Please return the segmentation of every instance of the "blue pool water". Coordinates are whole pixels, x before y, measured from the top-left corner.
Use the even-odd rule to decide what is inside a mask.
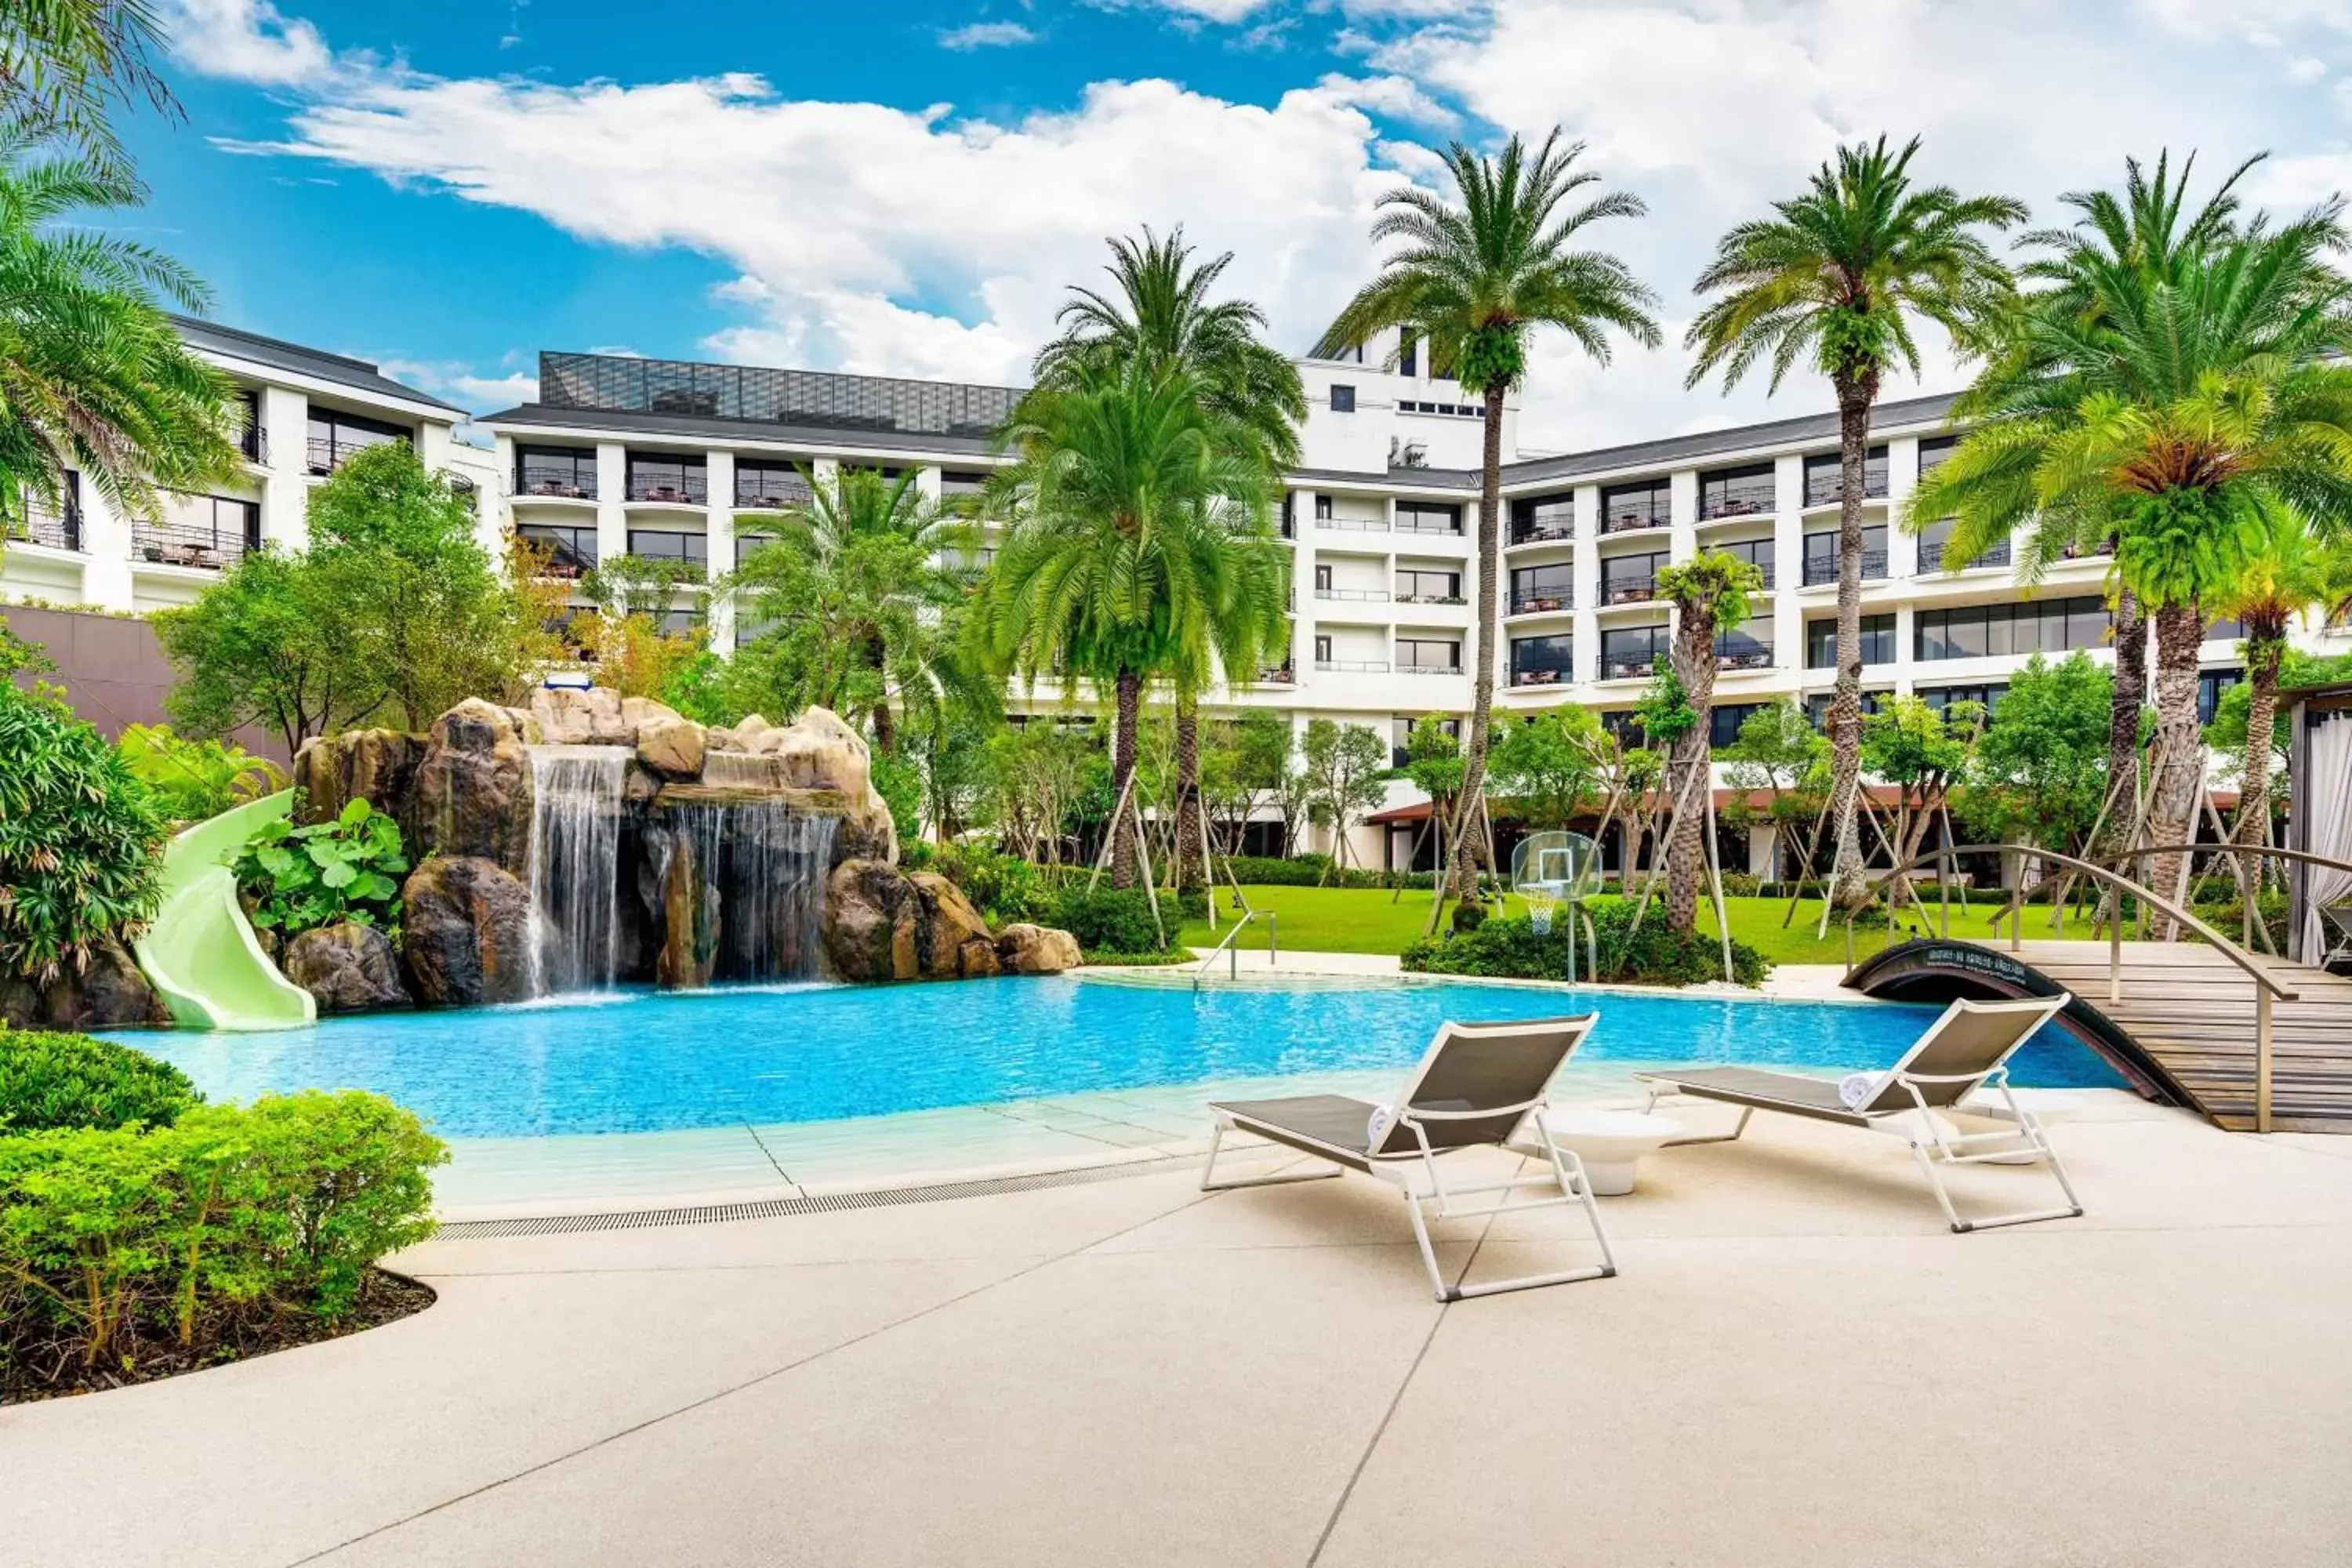
[[[446,1136],[501,1136],[645,1131],[815,1121],[1115,1089],[1410,1065],[1443,1020],[1501,1020],[1598,1010],[1601,1019],[1577,1059],[1619,1065],[1734,1062],[1846,1070],[1886,1066],[1934,1015],[1933,1008],[1563,992],[1547,989],[1379,981],[1201,989],[1063,977],[884,986],[747,986],[663,994],[648,991],[485,1010],[373,1015],[278,1034],[147,1034],[136,1044],[177,1064],[216,1100],[301,1087],[372,1089],[417,1110]],[[2012,1076],[2022,1085],[2117,1085],[2103,1061],[2069,1038],[2047,1033],[2020,1054]]]

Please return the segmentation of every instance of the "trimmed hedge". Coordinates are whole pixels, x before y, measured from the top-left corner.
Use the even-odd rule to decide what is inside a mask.
[[[112,1130],[132,1125],[166,1126],[203,1098],[178,1068],[125,1046],[77,1034],[0,1029],[0,1133],[23,1133],[62,1129]]]
[[[1668,928],[1655,904],[1638,932],[1633,931],[1633,908],[1621,900],[1606,900],[1589,902],[1599,949],[1597,982],[1687,986],[1723,979],[1720,942],[1701,932],[1678,933]],[[1402,955],[1402,965],[1407,971],[1498,978],[1565,980],[1570,969],[1570,921],[1563,914],[1539,937],[1527,916],[1488,918],[1473,930],[1414,942]],[[1732,945],[1733,973],[1740,984],[1759,985],[1769,967],[1758,951],[1736,940]],[[1583,974],[1581,932],[1578,934],[1579,972]]]
[[[1172,900],[1162,905],[1161,918],[1166,932],[1154,921],[1148,896],[1139,889],[1117,890],[1107,887],[1089,892],[1081,885],[1064,889],[1053,900],[1047,923],[1071,931],[1089,963],[1110,961],[1097,958],[1097,954],[1150,954],[1176,951],[1177,914]]]
[[[1434,873],[1382,871],[1360,868],[1334,868],[1328,856],[1310,854],[1290,858],[1236,856],[1231,861],[1234,876],[1244,886],[1322,886],[1362,889],[1393,889],[1400,887],[1426,889],[1433,886]],[[1221,857],[1216,865],[1222,874],[1225,863]]]

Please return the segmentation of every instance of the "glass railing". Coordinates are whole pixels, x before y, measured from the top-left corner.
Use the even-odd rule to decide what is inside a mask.
[[[628,475],[625,487],[626,500],[633,501],[702,504],[707,500],[707,474],[701,469],[682,472],[633,472]]]
[[[1714,521],[1727,518],[1769,514],[1774,510],[1775,501],[1772,490],[1767,487],[1759,489],[1721,492],[1702,496],[1699,515],[1700,521]]]
[[[518,471],[516,495],[593,500],[597,494],[594,468],[563,464],[524,463]]]
[[[1835,584],[1839,578],[1838,560],[1834,557],[1807,556],[1804,564],[1804,585],[1810,587]],[[1887,552],[1883,550],[1864,551],[1861,555],[1861,575],[1864,580],[1882,580],[1887,575]]]
[[[1386,590],[1357,588],[1318,587],[1313,590],[1313,597],[1321,600],[1357,602],[1388,602],[1391,597]]]

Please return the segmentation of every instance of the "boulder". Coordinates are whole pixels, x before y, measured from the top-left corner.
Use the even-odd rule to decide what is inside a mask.
[[[637,729],[637,760],[655,773],[670,779],[681,781],[698,779],[703,771],[706,751],[705,731],[700,724],[672,715],[651,717]]]
[[[621,700],[620,711],[623,729],[640,736],[646,728],[659,723],[682,721],[682,717],[672,709],[654,700],[641,697],[625,697]]]
[[[623,699],[610,689],[594,687],[584,689],[540,689],[532,693],[530,711],[539,723],[545,743],[633,745],[635,736],[623,719]]]
[[[824,953],[835,975],[860,982],[980,977],[1002,973],[996,947],[979,914],[951,882],[933,873],[905,875],[877,860],[853,858],[837,865],[827,882],[824,923]]]
[[[352,731],[308,741],[296,757],[292,772],[297,824],[305,826],[335,819],[352,798],[364,798],[400,823],[404,843],[415,847],[422,829],[414,797],[416,774],[426,750],[426,738],[385,729]]]
[[[524,737],[507,710],[478,699],[467,699],[436,719],[415,775],[415,805],[418,832],[410,841],[411,854],[486,858],[520,876],[527,870],[531,840],[532,771]]]
[[[289,942],[280,966],[289,980],[312,994],[321,1013],[349,1013],[404,1006],[409,999],[400,979],[398,959],[387,936],[373,927],[347,922],[302,932]]]
[[[864,738],[831,710],[813,705],[789,727],[759,731],[753,737],[759,753],[774,757],[783,788],[822,792],[840,797],[841,831],[836,842],[836,858],[870,858],[894,863],[898,856],[896,831],[887,805],[872,784],[869,750]],[[743,737],[748,720],[734,731],[739,741]]]
[[[1067,931],[1027,923],[1012,923],[998,932],[995,941],[996,954],[1004,973],[1013,974],[1054,974],[1074,968],[1082,963],[1082,953],[1076,937]]]
[[[403,958],[408,973],[410,994],[422,1005],[470,1005],[526,1000],[533,992],[530,899],[525,885],[488,858],[436,856],[420,862],[404,885]]]
[[[88,963],[78,971],[68,964],[56,980],[45,984],[23,978],[0,979],[0,1021],[12,1027],[78,1030],[168,1025],[170,1016],[124,942],[110,933],[92,944]]]

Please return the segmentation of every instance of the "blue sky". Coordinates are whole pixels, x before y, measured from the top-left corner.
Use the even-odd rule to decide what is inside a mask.
[[[1431,146],[1565,127],[1609,181],[1645,197],[1651,216],[1597,233],[1656,286],[1671,337],[1690,313],[1688,284],[1719,230],[1791,188],[1843,138],[1922,132],[1929,176],[2024,196],[2046,221],[2060,191],[2117,178],[2125,153],[2200,145],[2210,165],[2270,148],[2256,194],[2295,206],[2352,184],[2352,10],[2323,0],[1036,0],[919,5],[326,4],[168,0],[184,122],[142,119],[130,132],[153,199],[124,221],[209,279],[222,321],[372,359],[478,410],[526,396],[539,348],[597,348],[982,380],[1017,379],[1066,285],[1096,267],[1104,234],[1181,221],[1211,248],[1235,250],[1234,283],[1267,306],[1283,346],[1299,348],[1374,261],[1363,226],[1380,191],[1432,174]],[[1684,393],[1680,351],[1627,352],[1607,372],[1549,344],[1529,383],[1526,445],[1586,446],[1818,405],[1820,388]],[[1955,372],[1938,357],[1924,381],[1949,385]]]

